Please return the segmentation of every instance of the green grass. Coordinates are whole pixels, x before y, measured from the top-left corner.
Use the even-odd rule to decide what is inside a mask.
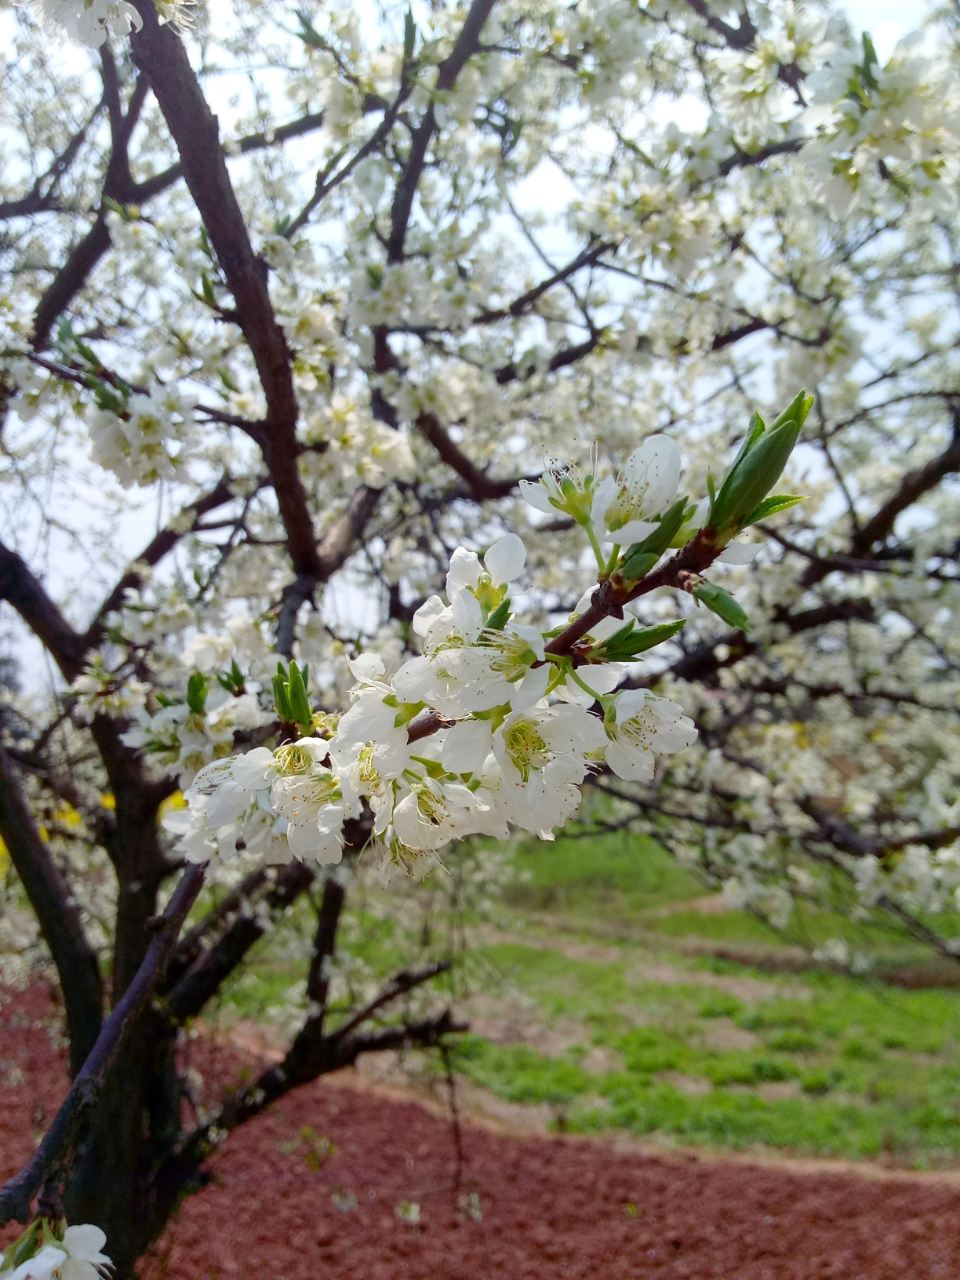
[[[929,964],[922,950],[871,922],[852,924],[811,910],[791,922],[792,945],[742,910],[697,910],[706,888],[653,842],[617,832],[603,838],[523,844],[514,855],[519,878],[489,923],[473,920],[472,946],[461,964],[461,980],[484,995],[486,1022],[503,1010],[503,1029],[455,1038],[454,1061],[458,1073],[512,1105],[546,1107],[555,1125],[574,1132],[650,1135],[671,1143],[738,1149],[758,1148],[858,1159],[883,1157],[921,1168],[960,1162],[960,990],[908,990],[804,966],[795,941],[838,937],[883,956],[885,966]],[[225,1000],[238,1015],[263,1021],[287,1005],[302,968],[275,938],[228,991]],[[410,962],[409,936],[379,908],[375,914],[361,906],[350,909],[346,952],[382,976]],[[307,935],[316,921],[304,903],[286,927]],[[411,907],[400,899],[397,919]]]
[[[618,1055],[622,1068],[597,1072],[584,1069],[585,1046],[575,1042],[558,1055],[523,1044],[497,1044],[472,1036],[457,1045],[455,1060],[461,1073],[511,1103],[549,1103],[563,1128],[583,1132],[623,1130],[639,1135],[660,1134],[679,1142],[741,1148],[760,1146],[810,1154],[862,1158],[884,1155],[921,1167],[960,1159],[960,1001],[950,991],[896,992],[837,977],[804,979],[793,998],[780,994],[753,1004],[728,998],[720,1015],[714,992],[689,984],[628,984],[619,965],[600,966],[547,951],[532,956],[521,948],[499,947],[491,958],[512,961],[511,980],[540,1006],[546,1021],[579,1013],[592,1043]],[[712,1048],[709,1030],[719,1019],[755,1037],[753,1048]],[[764,1086],[785,1086],[783,1095],[764,1095]]]
[[[922,1168],[960,1161],[960,992],[944,989],[908,990],[797,965],[798,954],[775,931],[742,911],[701,912],[689,904],[705,890],[652,842],[619,835],[596,841],[558,841],[554,847],[526,846],[516,856],[527,881],[509,895],[519,939],[480,947],[475,960],[501,975],[506,1000],[512,992],[535,1004],[542,1027],[569,1027],[570,1044],[539,1049],[535,1031],[523,1045],[467,1038],[455,1052],[459,1072],[508,1102],[548,1104],[559,1126],[575,1132],[654,1134],[673,1142],[740,1149],[757,1147],[853,1159],[883,1157]],[[887,964],[927,960],[915,945],[870,922],[853,924],[825,912],[806,911],[791,929],[794,941],[840,937],[883,956]],[[584,1065],[588,1046],[605,1051],[593,1060],[618,1066],[589,1072]],[[603,948],[605,959],[591,959],[590,942]],[[724,958],[708,954],[713,943]]]
[[[552,843],[538,841],[524,842],[516,852],[515,865],[520,879],[507,893],[507,902],[526,911],[545,911],[589,919],[603,916],[616,920],[633,920],[638,913],[703,894],[702,882],[678,865],[657,842],[622,831],[580,839],[561,839]]]

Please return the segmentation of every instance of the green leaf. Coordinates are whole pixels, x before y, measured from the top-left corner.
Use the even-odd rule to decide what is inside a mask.
[[[864,59],[861,69],[863,83],[869,88],[875,91],[880,87],[875,73],[879,66],[879,60],[871,37],[868,32],[863,32],[861,37]]]
[[[790,423],[794,423],[801,427],[814,403],[814,396],[809,394],[804,390],[800,390],[784,411],[774,420],[769,430],[772,432]]]
[[[511,602],[508,596],[503,599],[491,613],[486,621],[486,627],[492,630],[502,630],[511,617]]]
[[[602,650],[605,656],[612,649],[622,644],[633,631],[636,625],[631,619],[599,645],[595,647],[593,652],[596,653]]]
[[[230,670],[217,673],[217,681],[223,689],[231,694],[238,695],[244,692],[245,678],[234,657],[231,662]]]
[[[294,719],[288,693],[288,688],[286,680],[287,676],[286,670],[283,664],[278,664],[278,668],[272,682],[276,708],[279,719],[285,723],[291,723]]]
[[[763,434],[754,434],[749,450],[741,449],[712,505],[709,522],[710,527],[722,532],[732,529],[738,531],[743,527],[746,516],[760,504],[780,477],[796,444],[814,398],[801,391]]]
[[[312,728],[313,715],[307,694],[305,674],[308,678],[308,667],[302,672],[292,659],[289,665],[289,676],[287,682],[287,694],[292,720],[300,726],[308,730]]]
[[[635,581],[644,576],[666,550],[670,547],[688,512],[688,503],[686,497],[680,497],[659,519],[657,528],[641,541],[630,546],[624,554],[621,564],[621,574],[626,579]]]
[[[74,344],[77,351],[92,369],[99,369],[103,367],[98,357],[91,347],[80,339],[75,337]]]
[[[212,281],[208,273],[204,270],[201,274],[201,300],[208,306],[213,309],[217,309],[218,305]]]
[[[411,9],[408,7],[405,15],[404,28],[403,60],[406,64],[411,60],[414,52],[417,30]]]
[[[621,563],[620,572],[626,582],[636,582],[642,579],[656,564],[660,557],[659,553],[636,551],[631,547]]]
[[[683,619],[644,628],[630,624],[613,634],[601,645],[594,648],[592,656],[596,659],[606,661],[630,661],[642,653],[672,638],[686,625]]]
[[[693,590],[693,597],[730,625],[747,633],[750,629],[749,618],[741,606],[730,593],[712,583],[704,581]]]
[[[213,263],[217,262],[212,243],[210,239],[209,234],[205,226],[201,226],[199,234],[200,247],[205,256]]]
[[[420,702],[398,704],[398,710],[394,720],[395,727],[399,728],[408,724],[426,707],[426,703],[419,701]]]
[[[323,48],[323,41],[312,22],[306,10],[296,10],[296,16],[301,28],[295,34],[304,44],[312,48]]]
[[[731,470],[735,468],[742,458],[746,456],[764,433],[766,429],[764,419],[755,410],[751,416],[746,434],[732,465]]]
[[[10,1265],[15,1270],[32,1257],[38,1249],[39,1242],[37,1238],[40,1226],[40,1220],[36,1220],[8,1250]],[[6,1259],[7,1254],[0,1255]]]
[[[747,515],[743,522],[743,527],[756,523],[780,512],[790,508],[804,501],[803,497],[798,495],[773,495],[766,498]]]
[[[200,716],[204,713],[208,690],[206,678],[199,672],[193,672],[188,680],[186,698],[187,704],[191,712]]]

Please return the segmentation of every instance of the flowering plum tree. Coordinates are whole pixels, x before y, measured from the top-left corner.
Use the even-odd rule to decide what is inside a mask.
[[[345,974],[344,905],[366,867],[445,882],[472,836],[554,835],[592,794],[599,820],[634,821],[770,922],[786,927],[797,898],[861,914],[880,910],[949,957],[959,950],[948,917],[960,887],[960,736],[957,719],[960,420],[955,216],[960,168],[956,9],[946,6],[883,58],[830,4],[707,0],[502,1],[356,8],[237,0],[204,6],[156,0],[43,0],[4,14],[1,359],[6,528],[0,574],[24,687],[4,692],[0,772],[5,980],[35,944],[52,958],[64,997],[73,1086],[32,1161],[0,1190],[0,1220],[31,1224],[0,1260],[1,1277],[98,1276],[109,1254],[125,1276],[228,1133],[297,1085],[388,1047],[437,1044],[459,1024],[428,995],[445,959],[356,984]],[[299,898],[317,908],[297,1018],[283,1060],[189,1120],[177,1049],[189,1026]],[[767,426],[756,405],[788,404]]]

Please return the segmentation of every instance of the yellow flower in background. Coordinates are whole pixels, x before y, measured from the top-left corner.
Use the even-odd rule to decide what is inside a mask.
[[[58,807],[53,816],[56,823],[62,827],[72,830],[79,828],[83,824],[83,819],[81,814],[78,810],[68,803],[64,803]]]
[[[159,808],[158,815],[161,819],[167,814],[174,811],[185,809],[187,806],[187,802],[181,790],[177,790],[164,800]]]
[[[6,844],[0,836],[0,882],[4,881],[8,869],[10,865],[10,859]]]

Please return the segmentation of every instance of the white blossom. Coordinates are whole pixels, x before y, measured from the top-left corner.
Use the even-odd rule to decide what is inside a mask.
[[[673,754],[691,745],[696,739],[697,733],[693,722],[676,703],[641,690],[625,690],[615,699],[615,714],[604,721],[608,740],[605,749],[606,761],[618,776],[628,781],[651,781],[654,772],[655,753],[661,755]]]
[[[594,488],[591,506],[591,516],[595,526],[605,531],[607,537],[619,543],[628,544],[642,540],[657,527],[652,518],[662,513],[676,499],[682,463],[679,448],[671,438],[663,435],[653,435],[632,453],[617,476],[605,476]]]

